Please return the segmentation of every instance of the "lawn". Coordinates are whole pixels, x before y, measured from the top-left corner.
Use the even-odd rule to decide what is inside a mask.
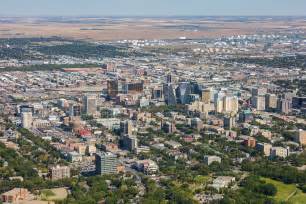
[[[306,202],[306,194],[301,191],[301,190],[297,188],[295,184],[285,184],[281,182],[267,178],[263,178],[261,179],[267,182],[265,183],[270,183],[274,185],[277,189],[277,193],[274,197],[274,198],[277,202],[288,201],[289,201],[290,204],[302,204]]]
[[[58,201],[63,200],[67,198],[68,194],[67,190],[64,188],[56,188],[52,189],[46,189],[41,191],[41,198],[42,200],[53,201]]]

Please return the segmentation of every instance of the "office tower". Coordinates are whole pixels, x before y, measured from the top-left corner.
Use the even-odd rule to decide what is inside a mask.
[[[144,88],[144,86],[143,82],[125,82],[123,83],[122,84],[122,89],[124,94],[131,94],[142,93]]]
[[[202,102],[206,103],[204,104],[209,104],[211,99],[211,90],[209,89],[204,89],[206,90],[202,90],[202,95],[201,96]]]
[[[218,113],[223,113],[223,98],[217,98],[215,101],[215,112]]]
[[[196,94],[200,96],[202,92],[201,88],[200,87],[200,86],[197,81],[192,81],[188,84],[190,84],[191,94]]]
[[[252,97],[252,107],[256,109],[258,111],[264,111],[265,109],[265,96],[256,96]]]
[[[253,116],[252,112],[248,109],[249,110],[243,110],[239,115],[239,121],[242,122],[251,122],[253,120]]]
[[[234,126],[235,128],[235,117],[229,116],[224,116],[223,121],[224,125],[224,129],[226,129],[231,130]]]
[[[96,153],[95,159],[96,169],[96,174],[100,175],[117,173],[118,161],[117,156],[109,152],[98,152],[100,153]]]
[[[176,127],[174,123],[168,122],[163,122],[162,125],[162,130],[167,133],[174,133],[176,131]]]
[[[271,152],[272,145],[268,143],[257,143],[256,145],[256,149],[262,152],[264,152],[262,153],[266,156],[270,156],[270,152]]]
[[[199,132],[203,127],[203,121],[201,119],[197,118],[193,118],[191,121],[191,127],[198,130]]]
[[[107,81],[107,93],[110,98],[115,98],[119,93],[119,84],[118,80],[109,80],[111,81]]]
[[[121,121],[120,124],[120,129],[121,135],[127,135],[131,136],[133,131],[133,125],[131,121],[129,120],[125,120],[127,121]]]
[[[32,112],[22,112],[21,114],[22,126],[23,128],[27,128],[28,129],[32,127],[33,118],[32,117]]]
[[[165,103],[168,105],[176,105],[176,98],[173,86],[171,85],[173,84],[164,84],[163,87],[163,91]]]
[[[121,137],[120,140],[120,144],[121,148],[126,150],[133,151],[138,147],[138,139],[134,136],[124,135],[126,136]]]
[[[187,99],[186,103],[189,104],[190,104],[196,101],[199,101],[199,95],[195,94],[189,94],[188,96],[187,94]]]
[[[238,111],[239,106],[238,103],[238,98],[234,96],[225,96],[223,99],[223,112],[228,113],[237,113]]]
[[[152,99],[162,99],[163,97],[163,91],[162,87],[155,87],[154,89],[153,87],[152,94]]]
[[[31,112],[32,114],[33,115],[35,111],[34,110],[34,106],[30,105],[21,105],[16,107],[18,107],[17,111],[19,115],[20,114],[24,112]]]
[[[60,180],[66,178],[70,178],[70,168],[67,166],[56,166],[49,169],[49,174],[52,181]]]
[[[278,100],[278,111],[285,114],[289,114],[292,110],[292,100],[291,100],[287,98],[282,98]]]
[[[265,97],[265,102],[266,110],[276,110],[277,108],[277,101],[278,99],[276,95],[274,94],[266,94]]]
[[[81,114],[81,107],[80,105],[71,103],[69,106],[69,116],[74,117],[80,116]]]
[[[296,138],[295,136],[295,141],[301,145],[306,145],[306,130],[302,130],[300,129],[297,133]]]
[[[83,100],[84,110],[85,114],[90,115],[95,115],[97,110],[97,99],[96,95],[86,95]]]
[[[267,89],[265,88],[252,88],[252,97],[261,96],[265,95],[267,93]]]
[[[171,74],[168,74],[166,78],[166,81],[169,85],[169,83],[173,83],[173,78]]]
[[[182,104],[187,104],[188,102],[188,95],[192,94],[191,93],[191,86],[189,82],[180,82],[176,90],[176,95],[178,99],[178,102]]]

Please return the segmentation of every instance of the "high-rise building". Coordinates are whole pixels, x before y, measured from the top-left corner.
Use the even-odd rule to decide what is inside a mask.
[[[97,96],[95,95],[88,95],[84,96],[83,102],[84,110],[85,114],[90,115],[95,115],[97,110]]]
[[[138,139],[134,136],[125,135],[120,138],[120,145],[122,149],[127,149],[125,150],[134,151],[137,147],[138,149]]]
[[[203,121],[199,118],[193,118],[191,121],[191,127],[198,130],[199,132],[203,127]]]
[[[276,110],[277,108],[277,99],[278,101],[277,95],[273,94],[266,94],[265,97],[265,102],[266,110]]]
[[[223,112],[228,113],[237,113],[238,111],[239,106],[238,103],[238,98],[235,96],[225,96],[223,99]]]
[[[223,119],[224,125],[224,129],[226,129],[231,130],[235,125],[235,117],[229,116],[224,116],[224,121]]]
[[[121,135],[127,135],[131,136],[133,132],[133,125],[131,121],[129,120],[124,120],[126,121],[121,121],[120,124],[120,129]]]
[[[164,84],[163,87],[163,91],[165,103],[168,105],[176,105],[177,101],[176,103],[176,98],[173,86],[172,84]]]
[[[252,91],[252,97],[260,96],[264,96],[267,92],[267,89],[265,88],[253,88]]]
[[[96,153],[95,159],[96,167],[96,174],[100,175],[117,173],[118,171],[117,169],[118,165],[118,161],[117,156],[109,152],[98,152],[100,153]]]
[[[144,88],[144,83],[142,82],[124,82],[122,85],[122,90],[124,94],[129,94],[142,93]]]
[[[58,180],[66,178],[70,178],[70,167],[66,166],[56,166],[49,169],[49,174],[52,181]]]
[[[278,100],[278,111],[285,114],[289,114],[292,110],[292,100],[288,98],[282,98]]]
[[[22,112],[21,114],[22,126],[23,128],[27,128],[28,129],[32,127],[33,118],[32,117],[32,112]]]
[[[259,95],[261,96],[256,96],[252,97],[252,107],[256,109],[258,111],[264,111],[266,106],[265,105],[265,96]]]
[[[109,80],[111,81],[107,81],[107,93],[110,98],[115,98],[119,93],[119,84],[118,80]]]
[[[80,116],[81,114],[81,107],[80,105],[71,103],[69,106],[69,116],[74,117]]]
[[[209,104],[211,99],[211,90],[209,89],[205,89],[203,90],[202,91],[202,95],[201,96],[202,102],[206,103],[204,104]]]
[[[257,143],[256,145],[256,149],[257,149],[262,152],[264,152],[262,153],[266,156],[270,156],[272,145],[268,143]]]
[[[296,138],[295,136],[295,141],[301,145],[306,145],[306,130],[302,130],[300,129],[297,133]]]
[[[183,104],[187,104],[188,102],[188,94],[189,96],[192,92],[191,91],[191,86],[189,82],[180,82],[176,90],[176,95],[179,103]]]

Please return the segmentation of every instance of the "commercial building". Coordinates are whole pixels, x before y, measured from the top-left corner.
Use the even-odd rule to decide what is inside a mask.
[[[306,145],[306,130],[302,130],[300,129],[297,133],[296,138],[295,136],[295,141],[301,145]]]
[[[66,178],[70,178],[70,167],[66,166],[56,166],[49,169],[49,174],[52,181],[54,181]]]
[[[29,191],[27,189],[23,188],[15,188],[11,190],[2,194],[1,195],[1,201],[4,203],[19,203],[19,202],[27,200],[30,195]]]
[[[98,152],[100,153],[96,153],[95,160],[96,158],[95,164],[96,162],[96,174],[100,175],[117,173],[118,161],[117,156],[109,152]]]
[[[125,149],[130,151],[134,151],[138,146],[138,141],[136,137],[136,136],[129,135],[125,135],[120,138],[120,145],[122,149]]]
[[[204,89],[203,91],[202,89],[202,93],[201,98],[203,103],[208,104],[210,103],[211,99],[211,89]]]
[[[132,135],[133,131],[133,125],[131,121],[129,120],[124,120],[126,121],[121,121],[120,124],[120,131],[121,135]]]
[[[271,152],[272,145],[268,143],[257,143],[256,145],[256,149],[262,152],[264,152],[262,153],[266,156],[270,156]]]
[[[234,126],[235,128],[236,123],[235,125],[235,117],[231,116],[224,116],[223,120],[224,128],[225,129],[231,130]]]
[[[28,129],[32,127],[33,118],[32,117],[32,112],[22,112],[21,115],[22,126],[23,128],[27,128]]]
[[[97,111],[97,96],[95,95],[88,95],[84,96],[83,100],[84,110],[85,114],[90,115],[95,115]]]
[[[274,158],[275,157],[287,158],[285,157],[289,156],[290,150],[289,152],[289,147],[286,148],[282,147],[273,147],[271,148],[270,157]]]

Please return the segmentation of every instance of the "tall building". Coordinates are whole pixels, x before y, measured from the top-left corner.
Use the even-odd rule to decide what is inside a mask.
[[[144,83],[142,82],[124,82],[122,85],[122,90],[124,94],[131,94],[142,93],[144,88]]]
[[[84,110],[85,114],[90,115],[95,115],[97,110],[97,96],[95,95],[86,95],[83,100]]]
[[[235,128],[235,117],[229,116],[224,116],[224,121],[223,119],[224,125],[224,129],[226,129],[231,130],[234,126]]]
[[[179,103],[183,104],[187,104],[188,102],[188,96],[192,93],[191,90],[191,86],[189,82],[180,82],[176,90],[176,95]]]
[[[256,96],[252,97],[252,107],[256,109],[258,111],[264,111],[266,107],[265,102],[265,96],[259,95],[261,96]]]
[[[265,88],[252,88],[252,97],[260,96],[264,96],[267,92],[267,89]]]
[[[120,140],[120,145],[122,149],[125,149],[131,151],[137,150],[135,149],[138,148],[138,139],[134,136],[124,135],[126,136],[121,137]]]
[[[278,100],[278,111],[285,114],[289,114],[292,110],[292,100],[287,98],[282,98]]]
[[[295,141],[301,145],[306,145],[306,130],[302,130],[300,129],[297,133],[296,138],[295,136]]]
[[[223,99],[223,112],[228,113],[237,113],[238,111],[239,106],[238,103],[238,98],[235,96],[225,96]]]
[[[203,103],[204,101],[205,104],[209,104],[211,99],[211,90],[209,89],[206,89],[202,90],[201,98]]]
[[[80,105],[71,103],[69,106],[69,116],[74,117],[80,116],[81,114],[81,107]]]
[[[176,98],[173,86],[172,84],[164,84],[163,87],[163,91],[165,103],[168,105],[176,105],[177,101],[176,103]]]
[[[66,166],[56,166],[49,169],[49,174],[52,181],[58,180],[66,178],[70,178],[70,167]]]
[[[109,152],[98,152],[100,153],[96,153],[95,159],[96,167],[96,174],[100,175],[117,173],[118,161],[117,156]]]
[[[109,80],[111,81],[107,81],[107,93],[110,98],[115,98],[119,93],[119,84],[118,80]]]
[[[277,95],[273,94],[266,94],[265,97],[265,102],[266,110],[271,110],[269,111],[276,110],[277,108],[277,99],[278,101]]]
[[[133,125],[131,121],[129,120],[125,120],[127,121],[121,121],[120,124],[120,129],[121,135],[127,135],[131,136],[133,132]]]
[[[23,128],[27,128],[28,129],[32,127],[33,118],[32,117],[32,112],[22,112],[21,114],[22,126]]]
[[[256,145],[256,149],[262,152],[264,152],[262,153],[266,156],[270,156],[272,145],[268,143],[257,143]]]

